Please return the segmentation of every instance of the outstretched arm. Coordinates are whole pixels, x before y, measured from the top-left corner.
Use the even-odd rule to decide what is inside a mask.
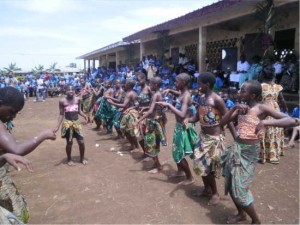
[[[167,89],[163,91],[163,94],[168,94],[170,92],[175,95],[178,96],[180,95],[180,91],[178,91],[171,89]]]
[[[156,103],[158,99],[158,98],[157,94],[154,94],[152,100],[151,104],[147,112],[134,124],[136,126],[138,124],[150,115],[152,114],[155,108]]]
[[[216,100],[216,106],[215,106],[221,114],[222,117],[225,116],[228,111],[224,102],[220,97],[217,97]],[[234,126],[232,122],[229,122],[228,127],[233,138],[235,139],[236,137],[236,132]]]
[[[233,121],[236,116],[238,115],[238,110],[248,110],[249,107],[246,105],[242,104],[238,104],[233,107],[227,112],[226,113],[222,118],[220,121],[220,125],[223,126]]]
[[[260,130],[264,130],[265,128],[266,127],[271,126],[287,128],[288,127],[292,127],[299,126],[299,119],[290,117],[288,116],[286,116],[280,119],[264,120],[260,121],[260,122],[257,126],[255,130],[256,135]]]
[[[190,97],[189,95],[185,95],[183,99],[182,106],[181,110],[176,109],[174,106],[168,103],[164,102],[157,102],[157,104],[159,104],[163,106],[168,107],[174,112],[174,114],[182,119],[183,119],[187,116],[186,115],[188,107],[188,102],[190,101]]]
[[[50,129],[42,131],[38,135],[31,139],[22,143],[17,143],[15,139],[13,137],[6,129],[5,125],[2,122],[0,125],[0,148],[6,153],[10,153],[23,156],[28,154],[41,144],[44,140],[49,139],[53,140],[56,139],[55,133],[51,130]]]
[[[124,103],[117,103],[112,100],[113,99],[108,99],[108,102],[112,105],[116,106],[120,108],[126,108],[130,101],[130,95],[128,94],[126,94],[126,96],[124,100]]]

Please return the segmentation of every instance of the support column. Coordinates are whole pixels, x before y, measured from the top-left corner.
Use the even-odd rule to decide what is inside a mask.
[[[98,60],[99,62],[99,67],[101,67],[101,56],[100,55]]]
[[[90,60],[88,60],[88,69],[90,69]]]
[[[86,71],[86,60],[84,58],[84,71]]]
[[[106,56],[106,60],[105,65],[106,63],[106,68],[108,68],[108,55],[106,53],[105,58]]]
[[[141,61],[144,54],[145,50],[144,44],[141,42],[140,43],[140,61]]]
[[[115,54],[116,54],[116,59],[115,57],[116,63],[116,68],[115,68],[117,72],[117,70],[119,62],[119,53],[117,50]]]
[[[199,27],[199,38],[198,53],[198,57],[199,73],[204,72],[206,69],[205,59],[206,57],[206,52],[207,34],[207,28],[205,27]]]
[[[93,59],[93,69],[91,70],[92,72],[95,67],[95,59]]]

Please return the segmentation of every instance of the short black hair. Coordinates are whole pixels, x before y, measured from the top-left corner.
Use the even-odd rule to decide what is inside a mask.
[[[189,74],[185,73],[181,73],[175,77],[183,81],[184,82],[186,83],[184,84],[188,84],[188,83],[190,79],[190,78]]]
[[[162,83],[162,81],[160,77],[156,76],[157,77],[152,77],[150,80],[150,82],[152,82],[160,87]]]
[[[216,81],[215,75],[210,72],[203,72],[205,73],[201,73],[198,78],[198,83],[199,81],[204,84],[210,83],[209,84],[209,86],[212,90]]]
[[[136,75],[136,77],[140,77],[142,79],[146,79],[146,75],[145,74],[141,72],[137,72]]]
[[[275,71],[273,67],[269,66],[266,66],[262,69],[261,74],[262,74],[264,79],[268,80],[272,80],[273,79],[275,75]]]
[[[126,85],[130,85],[129,86],[132,90],[135,85],[136,83],[137,82],[132,79],[127,79],[126,81]]]
[[[17,110],[15,111],[20,111],[24,106],[25,103],[24,98],[20,91],[13,87],[9,86],[8,87],[0,88],[0,100],[1,100],[3,105],[12,107]]]
[[[244,82],[247,84],[251,84],[249,85],[249,89],[251,93],[256,95],[256,100],[261,100],[262,94],[262,87],[260,82],[256,80],[248,80]]]

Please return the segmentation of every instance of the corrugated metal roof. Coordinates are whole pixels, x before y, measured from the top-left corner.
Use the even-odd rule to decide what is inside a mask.
[[[227,8],[240,2],[244,0],[223,0],[204,7],[194,11],[185,15],[168,21],[154,26],[143,30],[126,37],[122,40],[127,42],[136,40],[141,39],[141,37],[154,32],[165,30],[171,30],[171,29],[187,23],[194,20],[202,17],[208,14],[218,11],[222,9]]]
[[[132,43],[132,42],[119,41],[119,42],[114,43],[99,49],[93,51],[85,54],[76,58],[77,59],[83,59],[89,56],[94,55],[99,53],[104,52],[108,50],[113,49],[117,47],[120,47],[128,45]],[[134,43],[139,43],[139,41],[135,41]]]

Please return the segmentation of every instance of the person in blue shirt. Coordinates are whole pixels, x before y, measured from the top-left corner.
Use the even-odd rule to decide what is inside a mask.
[[[0,84],[0,88],[6,87],[6,84],[4,79],[3,77],[3,80],[1,76]]]
[[[228,94],[226,93],[223,94],[223,99],[225,103],[227,109],[230,109],[235,105],[233,101],[228,98]]]
[[[164,90],[168,88],[169,88],[170,83],[169,74],[168,73],[164,74],[164,75],[162,79],[162,83],[161,88]]]
[[[214,73],[216,80],[215,84],[213,88],[214,91],[217,92],[223,87],[223,82],[220,76],[220,73],[218,71],[214,71]]]
[[[292,134],[288,144],[288,148],[293,148],[295,145],[295,140],[297,136],[298,135],[300,130],[300,126],[296,126],[298,127],[293,127]],[[300,118],[299,115],[299,109],[300,103],[299,106],[294,108],[291,116],[292,117],[296,119],[299,119]]]

